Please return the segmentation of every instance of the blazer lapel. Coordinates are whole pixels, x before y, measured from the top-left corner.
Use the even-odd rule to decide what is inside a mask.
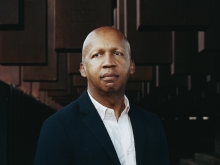
[[[87,114],[82,120],[84,123],[88,128],[94,135],[103,147],[108,154],[112,159],[115,165],[120,165],[120,163],[114,147],[106,129],[97,111],[91,101],[88,95],[87,91],[83,93],[78,100],[79,102],[80,107],[80,111],[85,114]]]
[[[137,165],[142,165],[143,163],[144,157],[143,157],[145,145],[145,130],[141,116],[135,109],[137,109],[137,107],[134,107],[131,103],[129,114],[132,126],[134,138],[135,143],[136,159]]]

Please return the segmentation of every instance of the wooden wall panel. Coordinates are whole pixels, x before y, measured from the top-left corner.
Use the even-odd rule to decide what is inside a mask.
[[[58,69],[57,67],[58,73],[58,77],[57,82],[40,82],[40,90],[42,91],[59,90],[66,90],[67,86],[67,76],[66,78],[67,74],[67,54],[65,53],[58,53],[57,57],[58,61]]]
[[[173,64],[171,65],[172,67],[172,74],[188,74],[192,73],[193,69],[192,67],[195,65],[196,65],[196,60],[195,58],[198,53],[198,45],[197,32],[173,32]]]
[[[23,74],[23,80],[26,81],[56,81],[57,79],[57,60],[57,54],[54,50],[54,52],[48,52],[48,65],[46,66],[24,66],[22,67],[24,71]]]
[[[23,67],[21,67],[21,82],[19,87],[18,88],[22,90],[22,91],[26,93],[31,94],[32,89],[31,88],[32,86],[32,82],[26,82],[22,79],[24,79],[23,76],[24,75],[23,72],[23,70],[24,72]]]
[[[56,91],[48,91],[48,96],[53,98],[56,97],[71,97],[71,91],[67,89],[68,90]]]
[[[41,101],[41,102],[46,103],[47,92],[45,91],[39,91],[39,97]]]
[[[52,100],[53,100],[60,103],[61,104],[65,106],[66,105],[72,102],[74,99],[68,96],[54,96],[50,98],[52,98]]]
[[[219,48],[220,42],[220,20],[220,1],[218,0],[210,0],[210,1],[212,4],[211,16],[210,21],[211,19],[211,25],[206,31],[202,31],[198,32],[199,34],[199,52],[201,51],[216,52],[220,53],[220,46]]]
[[[62,100],[58,99],[54,99],[55,102],[59,102],[60,105],[59,105],[57,109],[59,109],[57,110],[61,109],[61,107],[65,106],[72,102],[74,100],[70,99],[66,99],[68,100],[64,99]],[[51,98],[51,103],[53,100],[52,99],[54,98]]]
[[[192,92],[195,96],[204,97],[205,97],[205,90],[209,81],[207,81],[207,75],[203,75],[199,74],[200,75],[194,75],[190,76],[189,84],[188,84],[189,86],[188,87],[189,91],[193,91]]]
[[[51,96],[52,100],[54,100],[54,101],[59,103],[63,105],[64,106],[70,103],[76,99],[77,99],[77,98],[70,95],[71,96],[65,95],[60,95],[58,96]],[[61,103],[65,101],[65,104]]]
[[[169,65],[163,65],[159,66],[156,66],[156,77],[155,75],[156,81],[156,87],[180,87],[185,86],[186,88],[188,80],[187,78],[187,75],[171,75],[171,66]]]
[[[17,0],[10,0],[12,1],[5,0],[1,0],[0,3],[0,25],[11,24],[17,24],[19,23],[18,19],[19,15],[19,1]]]
[[[18,27],[20,26],[21,28],[23,21],[23,5],[22,0],[1,0],[0,3],[0,30],[19,29]]]
[[[136,29],[136,15],[133,13],[136,13],[136,2],[134,1],[127,1],[127,36],[131,46],[131,54],[136,64],[164,64],[171,63],[172,61],[172,33],[170,32],[138,32]]]
[[[68,53],[68,73],[71,74],[80,74],[79,70],[80,64],[82,60],[82,53]]]
[[[56,96],[54,97],[58,96],[62,96],[60,97],[67,96],[72,96],[73,92],[73,88],[72,90],[73,87],[72,82],[71,78],[72,80],[72,76],[68,75],[68,72],[67,74],[67,89],[63,91],[48,91],[48,96]]]
[[[34,97],[39,99],[40,95],[39,91],[40,83],[38,82],[31,82],[31,95],[34,96]]]
[[[151,81],[153,76],[153,70],[152,66],[136,66],[135,71],[135,73],[131,75],[130,74],[129,81]]]
[[[80,75],[79,70],[79,65],[81,61],[81,53],[82,43],[88,33],[95,28],[104,25],[111,25],[114,21],[114,26],[124,32],[130,42],[131,46],[132,57],[136,64],[136,73],[131,75],[127,84],[126,92],[132,101],[140,101],[141,98],[151,98],[152,102],[156,103],[158,99],[162,102],[170,99],[169,96],[176,97],[178,92],[187,98],[189,92],[191,96],[189,100],[196,96],[201,97],[203,92],[206,94],[208,90],[207,84],[212,84],[212,89],[210,95],[217,91],[218,87],[213,88],[220,80],[220,58],[218,49],[219,41],[219,36],[218,32],[219,26],[218,6],[219,2],[216,0],[211,0],[213,12],[207,12],[210,6],[202,6],[209,1],[204,0],[197,6],[195,0],[194,2],[175,0],[170,1],[166,0],[158,5],[159,1],[144,1],[140,0],[132,1],[125,0],[115,1],[103,1],[103,2],[84,0],[63,1],[59,0],[47,0],[48,6],[48,17],[41,17],[46,15],[46,3],[42,1],[30,0],[24,0],[25,4],[25,14],[30,13],[26,18],[24,31],[0,31],[0,64],[9,69],[3,71],[9,73],[12,67],[21,66],[20,73],[8,78],[19,80],[15,86],[48,104],[55,106],[54,100],[64,105],[70,102],[81,94],[87,88],[87,80]],[[39,38],[45,39],[44,55],[46,55],[46,49],[48,49],[48,58],[44,57],[44,62],[35,59],[41,56],[32,55],[39,50],[37,46],[43,45]],[[151,22],[144,22],[149,15],[143,15],[141,12],[151,13],[156,11],[157,14],[149,16]],[[9,54],[8,58],[1,53],[7,54],[3,51],[15,52],[16,57],[12,58]],[[139,8],[136,2],[149,4],[155,6],[152,9],[148,6],[141,5]],[[211,21],[213,24],[209,25],[209,13],[213,17]],[[173,9],[166,14],[161,15],[166,9]],[[39,3],[45,3],[45,10],[40,9],[43,5]],[[199,13],[202,7],[206,15]],[[145,25],[153,31],[145,31]],[[11,60],[2,62],[3,57]],[[20,49],[24,49],[25,55],[21,53]],[[44,30],[38,30],[39,24],[41,29],[45,26]],[[204,79],[210,77],[209,83]],[[112,3],[115,6],[112,14]],[[195,6],[197,7],[194,11],[190,10]],[[175,32],[167,31],[172,29],[176,30]],[[186,15],[184,9],[189,10]],[[143,11],[143,8],[148,9],[148,11]],[[160,8],[164,11],[157,12]],[[8,40],[13,37],[13,42]],[[191,13],[191,19],[187,14]],[[42,32],[46,33],[42,38]],[[17,36],[23,36],[21,40]],[[35,44],[31,47],[27,44]],[[173,14],[175,9],[177,14]],[[14,35],[8,35],[4,35],[9,33]],[[59,54],[57,58],[56,50]],[[68,79],[70,73],[71,80]],[[202,18],[197,19],[198,15]],[[138,30],[137,23],[140,25]],[[114,14],[114,20],[111,19]],[[39,21],[38,18],[44,18]],[[21,47],[22,43],[25,47]],[[153,73],[155,69],[157,73]],[[176,9],[171,8],[176,6]],[[31,21],[26,21],[31,18]],[[197,31],[207,29],[204,31]],[[6,76],[12,75],[11,73]]]
[[[86,90],[87,90],[87,87],[77,87],[77,94],[80,95]]]
[[[137,2],[137,29],[140,30],[206,30],[211,23],[210,18],[211,8],[211,4],[210,0],[196,1],[169,0],[160,1],[158,0],[136,0]]]
[[[32,91],[31,86],[32,85],[31,82],[27,82],[21,81],[20,87],[19,85],[18,88],[22,90],[22,91],[26,93],[31,94],[31,89]]]
[[[48,49],[47,48],[48,54],[47,66],[24,66],[23,69],[23,80],[26,81],[53,81],[57,80],[57,55],[55,51],[55,28],[54,26],[55,22],[55,18],[54,5],[52,5],[56,2],[53,0],[48,0],[48,31],[47,35]]]
[[[133,97],[132,101],[136,100],[139,101],[140,101],[141,94],[143,97],[144,95],[144,90],[143,83],[141,82],[127,82],[126,89],[125,93],[129,100],[132,96]]]
[[[25,12],[24,19],[25,17],[24,24],[24,30],[20,31],[0,31],[0,64],[17,64],[15,65],[22,64],[45,64],[47,59],[46,44],[46,1],[42,0],[24,0],[24,8]]]
[[[213,70],[214,73],[212,75],[212,80],[219,82],[220,82],[220,64],[219,66],[220,62],[220,58],[219,53],[215,53],[217,54],[213,54],[213,58],[214,72]]]
[[[209,74],[213,73],[214,68],[213,61],[213,57],[212,53],[206,52],[202,52],[198,53],[198,33],[196,32],[173,32],[173,55],[172,74]]]
[[[48,92],[46,91],[39,91],[40,100],[47,105],[50,105],[51,99],[52,98],[48,96]]]
[[[4,82],[13,84],[17,86],[18,85],[20,85],[20,70],[19,66],[1,66],[0,64],[0,80],[4,81]]]
[[[139,91],[126,91],[125,94],[130,101],[131,99],[133,103],[138,103],[140,100],[141,96],[141,92]]]
[[[86,37],[90,31],[101,26],[111,26],[112,17],[111,12],[111,0],[104,1],[96,0],[90,1],[92,0],[65,0],[67,1],[60,0],[56,0],[55,8],[56,16],[56,22],[55,27],[56,33],[55,44],[56,49],[60,50],[81,50],[83,42]]]
[[[86,87],[87,85],[87,78],[85,78],[80,75],[74,75],[73,78],[73,86],[76,87]]]
[[[142,91],[143,87],[142,89],[142,82],[127,82],[126,89],[126,90],[135,91]]]

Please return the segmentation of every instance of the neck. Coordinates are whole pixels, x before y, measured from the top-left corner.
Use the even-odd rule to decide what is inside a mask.
[[[122,92],[101,92],[93,91],[88,88],[88,90],[91,96],[97,101],[104,106],[110,108],[114,110],[117,121],[120,116],[125,107],[124,100],[124,94],[123,90]]]

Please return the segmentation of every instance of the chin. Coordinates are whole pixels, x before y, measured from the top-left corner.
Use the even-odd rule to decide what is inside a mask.
[[[105,88],[108,90],[113,90],[117,88],[115,83],[107,83],[106,85],[105,83]]]
[[[115,92],[116,91],[114,87],[108,87],[106,90],[106,92]]]
[[[108,93],[117,93],[122,91],[123,89],[122,88],[118,88],[114,86],[110,86],[108,87],[104,90]]]

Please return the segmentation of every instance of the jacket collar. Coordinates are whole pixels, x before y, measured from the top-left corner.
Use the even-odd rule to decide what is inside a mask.
[[[85,91],[78,99],[78,100],[80,107],[80,112],[81,112],[87,115],[82,119],[83,122],[87,127],[94,135],[100,143],[111,158],[113,161],[115,165],[120,165],[120,161],[119,160],[116,152],[111,140],[105,127],[97,111],[91,101],[88,95],[87,91]]]
[[[136,161],[137,165],[142,165],[144,160],[144,156],[145,145],[145,136],[146,132],[143,122],[144,124],[142,117],[141,117],[142,115],[138,113],[141,112],[137,110],[140,108],[132,104],[130,104],[130,109],[129,114],[133,131],[134,138],[135,144],[136,157]]]
[[[80,112],[86,114],[86,115],[82,120],[84,123],[88,128],[94,135],[100,143],[116,165],[120,165],[120,162],[117,155],[113,145],[106,129],[98,113],[90,99],[86,90],[78,99],[78,100],[80,107]],[[145,143],[145,130],[141,116],[137,111],[138,107],[132,104],[130,104],[130,109],[129,114],[132,126],[135,144],[136,155],[136,159],[137,165],[142,165],[144,157],[143,158]]]
[[[109,108],[110,110],[110,108],[104,106],[97,101],[90,95],[89,91],[87,91],[88,93],[88,95],[91,101],[95,107],[102,120],[104,120],[106,117],[106,112]],[[130,109],[130,107],[128,99],[124,94],[124,103],[125,107],[123,112],[121,113],[127,113],[127,115]]]

